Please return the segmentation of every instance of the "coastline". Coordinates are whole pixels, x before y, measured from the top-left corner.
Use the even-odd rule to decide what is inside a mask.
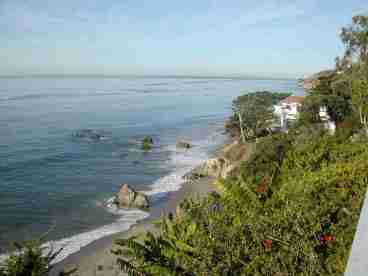
[[[102,275],[111,276],[121,272],[116,265],[116,257],[110,252],[114,245],[114,240],[118,238],[126,238],[146,231],[157,232],[153,223],[167,213],[175,213],[177,207],[184,199],[191,198],[201,198],[216,190],[214,183],[217,177],[211,176],[206,176],[190,181],[183,180],[182,184],[179,190],[173,192],[169,192],[165,200],[150,209],[150,216],[133,225],[127,230],[95,240],[95,241],[83,247],[78,251],[68,256],[61,261],[55,264],[53,269],[49,275],[56,276],[62,271],[66,272],[77,269],[77,276]],[[226,140],[209,158],[217,157],[234,141],[234,137],[229,136]],[[192,169],[189,174],[197,170],[200,166]]]
[[[178,191],[170,193],[165,201],[159,206],[152,209],[149,217],[140,221],[128,230],[109,236],[97,240],[86,246],[81,248],[78,252],[70,255],[60,262],[56,264],[50,274],[52,276],[57,276],[61,271],[65,270],[66,272],[74,269],[78,269],[78,276],[97,275],[116,275],[117,271],[116,262],[116,257],[112,254],[110,252],[114,245],[114,240],[117,238],[126,238],[145,231],[149,231],[153,232],[157,231],[154,226],[153,222],[158,219],[164,214],[173,213],[181,201],[187,198],[199,198],[204,197],[211,192],[215,191],[215,187],[213,184],[216,178],[208,176],[191,182],[185,182]]]

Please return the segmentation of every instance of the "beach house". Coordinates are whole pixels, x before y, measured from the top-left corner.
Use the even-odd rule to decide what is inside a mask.
[[[274,112],[279,119],[279,124],[282,131],[287,131],[288,127],[289,126],[298,119],[300,109],[305,97],[303,96],[289,96],[281,101],[276,105],[274,107]]]

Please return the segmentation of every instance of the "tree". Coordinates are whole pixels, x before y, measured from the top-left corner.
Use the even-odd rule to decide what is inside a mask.
[[[233,109],[235,116],[234,116],[238,121],[243,141],[256,137],[263,131],[268,131],[274,120],[274,113],[273,106],[282,99],[290,95],[291,94],[279,93],[273,93],[264,91],[262,92],[258,92],[246,94],[239,97],[233,101]]]
[[[352,21],[353,21],[351,25],[342,29],[341,36],[343,42],[347,47],[345,55],[347,57],[351,56],[355,54],[359,61],[368,62],[368,16],[362,15],[358,16],[354,16]]]
[[[351,82],[352,78],[350,73],[343,71],[338,74],[335,72],[321,76],[318,80],[318,83],[312,91],[305,99],[302,106],[302,110],[300,118],[303,123],[315,123],[320,121],[319,114],[319,109],[323,106],[327,108],[327,112],[331,119],[332,120],[337,123],[342,122],[346,117],[350,115],[352,111],[351,100]]]
[[[353,80],[352,101],[353,105],[358,113],[359,115],[361,125],[363,126],[367,135],[368,135],[368,71],[367,66],[362,65],[357,71]]]

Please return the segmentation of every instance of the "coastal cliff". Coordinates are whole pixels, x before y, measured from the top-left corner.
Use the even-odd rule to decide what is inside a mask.
[[[299,84],[306,90],[309,91],[314,89],[319,85],[321,77],[322,78],[326,78],[331,76],[335,74],[337,72],[334,70],[323,70],[325,71],[321,71],[310,76],[300,80]]]
[[[251,154],[253,147],[253,143],[241,144],[237,138],[234,141],[226,145],[220,150],[211,158],[207,160],[202,164],[194,169],[190,172],[184,176],[184,180],[188,181],[192,181],[203,177],[224,178],[224,179],[238,174],[238,170],[240,167],[241,163],[247,160]]]

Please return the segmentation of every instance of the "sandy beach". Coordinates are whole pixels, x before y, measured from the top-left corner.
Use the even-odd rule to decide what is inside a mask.
[[[170,193],[165,201],[151,209],[150,217],[131,227],[130,230],[100,239],[82,248],[76,253],[71,255],[56,265],[51,273],[51,276],[57,276],[61,271],[65,270],[66,272],[77,268],[77,272],[73,275],[83,276],[102,275],[106,276],[125,275],[116,267],[116,257],[110,252],[114,245],[114,240],[118,238],[125,238],[148,230],[152,232],[157,231],[152,223],[163,215],[171,212],[175,212],[176,208],[180,202],[186,198],[200,198],[215,190],[213,183],[216,178],[210,177],[206,177],[190,182],[185,182],[179,191]]]

